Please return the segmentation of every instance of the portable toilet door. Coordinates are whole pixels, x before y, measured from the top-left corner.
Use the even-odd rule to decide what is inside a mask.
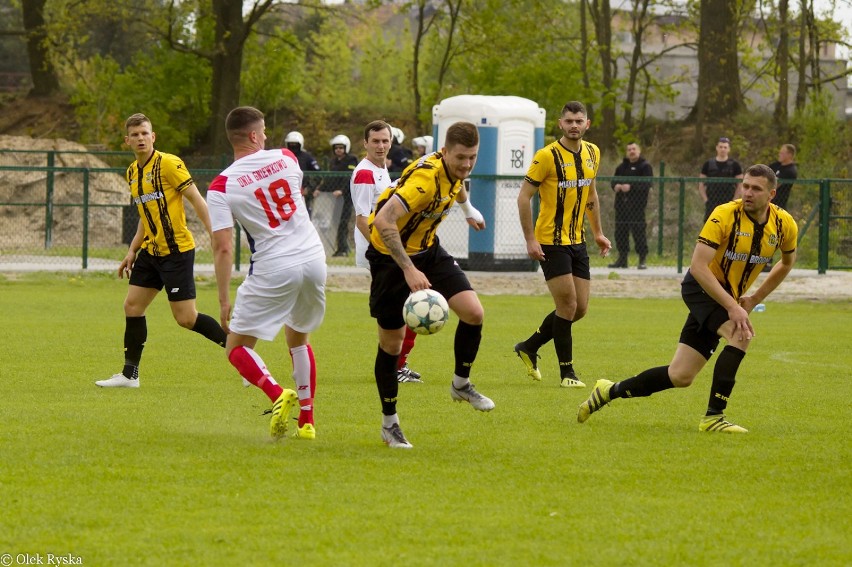
[[[529,99],[513,96],[461,95],[445,99],[433,107],[433,134],[438,150],[443,147],[447,128],[457,121],[473,122],[478,128],[480,143],[477,161],[472,173],[469,186],[471,201],[482,213],[486,222],[486,230],[476,232],[468,226],[461,212],[457,207],[443,220],[438,232],[443,247],[466,269],[486,271],[535,271],[539,265],[528,257],[517,211],[517,198],[521,183],[535,152],[544,145],[545,110]]]

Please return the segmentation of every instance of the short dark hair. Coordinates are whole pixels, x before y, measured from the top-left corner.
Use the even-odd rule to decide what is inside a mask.
[[[152,125],[150,119],[145,115],[141,113],[135,113],[126,119],[125,126],[126,132],[131,127],[140,125],[146,123]]]
[[[259,110],[250,106],[236,107],[228,113],[225,121],[226,135],[229,141],[233,145],[239,138],[246,138],[249,134],[250,127],[264,119],[264,114]]]
[[[479,142],[479,136],[477,128],[472,122],[461,121],[453,124],[447,129],[444,146],[448,149],[460,144],[466,147],[471,148],[478,146]]]
[[[729,138],[727,137],[720,137],[717,142],[718,143],[727,143],[730,145],[731,142]]]
[[[564,116],[566,112],[576,113],[580,113],[586,116],[588,115],[585,105],[581,102],[577,101],[568,101],[563,107],[561,114],[561,116]]]
[[[770,188],[774,190],[777,186],[777,178],[774,171],[766,165],[762,164],[754,164],[746,169],[745,174],[754,177],[762,177],[767,179],[770,183]]]
[[[393,138],[393,134],[391,126],[386,122],[382,120],[374,120],[368,124],[365,128],[364,133],[364,141],[369,140],[370,132],[379,131],[386,129],[390,137]]]

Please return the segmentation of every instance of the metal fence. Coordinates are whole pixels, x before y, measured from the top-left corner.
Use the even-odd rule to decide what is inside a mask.
[[[94,259],[112,261],[117,265],[135,231],[138,216],[135,206],[131,206],[124,179],[125,167],[67,167],[44,164],[20,166],[0,165],[0,266],[29,262],[49,265],[75,258],[81,269],[89,269]],[[852,269],[852,179],[801,180],[796,181],[787,207],[799,225],[798,267],[814,269],[821,273],[835,269]],[[485,236],[497,261],[483,264],[469,251],[472,237],[482,250],[482,235],[473,235],[457,209],[445,219],[438,233],[443,245],[467,267],[475,269],[536,269],[535,263],[529,261],[517,216],[516,198],[521,179],[516,177],[473,176],[471,180],[471,201],[484,211],[490,232]],[[688,261],[703,220],[703,205],[697,191],[698,177],[654,177],[645,213],[645,227],[649,247],[648,264],[675,266],[681,272]],[[326,191],[335,186],[348,187],[348,173],[318,172],[306,174],[306,185],[320,191],[312,204],[312,217],[330,257],[337,251],[337,236],[344,199]],[[614,242],[614,195],[609,183],[616,178],[600,176],[598,183],[604,233]],[[212,263],[209,238],[189,206],[187,216],[198,246],[197,262]],[[191,173],[202,193],[221,169],[195,169]],[[236,268],[247,263],[249,256],[247,243],[239,234],[241,245],[237,247]],[[344,219],[350,247],[354,218]],[[592,252],[594,266],[612,261],[596,258]],[[126,165],[128,154],[119,153]],[[353,263],[351,256],[340,263]]]

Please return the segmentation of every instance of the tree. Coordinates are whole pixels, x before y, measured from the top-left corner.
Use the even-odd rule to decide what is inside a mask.
[[[616,127],[615,95],[615,63],[612,51],[612,14],[609,0],[584,0],[588,6],[594,28],[596,41],[596,47],[600,61],[601,77],[601,91],[600,95],[601,119],[596,130],[599,135],[597,139],[599,145],[605,149],[611,149],[614,145],[614,135]]]
[[[703,126],[710,120],[715,122],[731,120],[744,106],[740,84],[737,45],[738,16],[737,11],[737,3],[729,0],[700,0],[700,27],[698,47],[698,61],[699,67],[697,99],[688,119],[696,121],[697,133],[695,139],[696,151],[703,147]]]
[[[49,96],[59,91],[59,80],[51,58],[47,42],[47,35],[44,11],[46,0],[22,0],[23,23],[26,34],[27,51],[29,58],[33,86],[29,93],[29,97]]]
[[[778,82],[778,95],[773,115],[776,122],[782,129],[786,129],[788,118],[789,84],[789,39],[789,23],[788,16],[789,0],[779,0],[778,10],[779,28],[778,48],[775,59]]]

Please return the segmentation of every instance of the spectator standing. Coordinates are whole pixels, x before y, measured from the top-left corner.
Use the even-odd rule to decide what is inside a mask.
[[[716,145],[716,156],[708,160],[703,164],[700,174],[701,178],[743,179],[743,171],[740,163],[728,156],[731,148],[729,137],[720,137]],[[705,204],[704,222],[717,206],[730,201],[738,197],[740,186],[739,182],[724,181],[720,182],[709,182],[700,181],[699,186],[699,193]]]
[[[303,173],[314,171],[319,171],[320,167],[313,155],[305,150],[305,144],[304,137],[299,131],[291,131],[285,137],[284,142],[284,146],[294,154]],[[313,188],[316,184],[314,179],[304,175],[302,182],[301,192],[305,200],[305,204],[309,214],[312,212]]]
[[[786,209],[793,182],[782,183],[786,180],[791,181],[796,180],[798,175],[797,166],[795,162],[796,148],[793,144],[783,144],[779,150],[778,155],[778,161],[774,162],[769,166],[775,173],[778,179],[779,185],[773,203],[782,208]]]
[[[131,148],[136,158],[126,171],[126,179],[132,200],[137,206],[140,218],[135,235],[118,269],[118,278],[128,277],[129,285],[124,304],[126,323],[124,338],[124,366],[122,372],[95,383],[100,387],[139,387],[139,367],[147,336],[146,310],[164,286],[172,313],[178,325],[198,333],[220,346],[225,347],[226,333],[211,316],[197,312],[194,276],[195,243],[186,221],[184,199],[190,203],[212,240],[211,223],[207,206],[184,163],[178,156],[160,152],[154,148],[156,137],[151,121],[143,114],[137,113],[127,118],[125,143]]]
[[[611,182],[615,194],[615,240],[618,258],[609,268],[627,268],[630,248],[630,236],[632,235],[636,251],[639,256],[637,268],[641,270],[646,269],[646,258],[648,251],[646,232],[645,210],[651,185],[650,180],[627,183],[622,179]],[[626,145],[626,156],[621,164],[615,170],[615,177],[632,177],[649,178],[653,176],[653,169],[650,163],[641,156],[641,148],[634,141]]]
[[[412,143],[414,150],[413,159],[418,159],[428,153],[432,153],[433,140],[433,136],[422,136],[414,139]]]
[[[406,137],[400,128],[392,127],[392,143],[387,155],[390,162],[388,168],[390,172],[401,172],[412,162],[413,156],[413,151],[401,145]]]
[[[349,188],[349,182],[352,174],[359,162],[357,157],[350,153],[351,142],[349,138],[343,134],[339,134],[329,141],[333,151],[329,164],[329,171],[347,173],[337,176],[325,178],[319,188],[314,191],[314,198],[318,195],[320,191],[329,192],[337,199],[342,199],[341,212],[337,228],[335,257],[344,257],[349,255],[349,227],[353,211],[353,207],[351,195]]]

